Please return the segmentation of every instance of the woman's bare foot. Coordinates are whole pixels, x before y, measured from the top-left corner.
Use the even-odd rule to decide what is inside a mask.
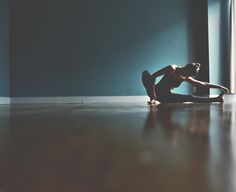
[[[147,102],[149,105],[154,105],[158,102],[155,100],[151,100]]]

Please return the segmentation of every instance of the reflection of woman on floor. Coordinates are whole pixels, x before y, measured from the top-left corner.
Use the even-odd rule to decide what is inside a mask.
[[[166,103],[161,103],[155,106],[150,105],[150,110],[148,114],[144,125],[143,132],[144,138],[147,139],[153,138],[155,139],[160,136],[164,139],[169,139],[174,142],[186,135],[191,135],[191,138],[200,138],[209,136],[209,130],[211,122],[210,115],[211,105],[209,104],[202,106],[194,103],[187,105],[176,104],[174,105]],[[222,120],[225,118],[223,114],[223,108],[222,104],[217,106],[217,111],[214,115],[214,119],[218,119]]]
[[[170,65],[161,69],[157,71],[151,75],[148,71],[144,71],[142,75],[142,79],[148,95],[150,98],[149,104],[154,103],[157,101],[164,103],[170,103],[193,102],[199,103],[214,102],[223,102],[223,95],[229,93],[229,91],[226,87],[219,85],[211,84],[207,82],[204,82],[194,79],[200,69],[201,64],[197,63],[192,63],[184,66],[185,67],[180,67],[176,65]],[[177,94],[172,92],[173,89],[180,86],[183,81],[185,81],[197,87],[201,87],[211,89],[209,88],[214,88],[219,89],[223,92],[217,97],[199,97],[191,95],[185,95]],[[155,85],[156,77],[161,76],[163,75],[162,79]]]

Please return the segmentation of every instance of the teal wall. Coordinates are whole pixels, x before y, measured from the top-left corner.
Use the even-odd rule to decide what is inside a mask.
[[[0,3],[0,97],[5,97],[9,96],[9,9],[8,0],[1,0]]]
[[[230,16],[230,0],[208,0],[208,9],[209,31],[209,60],[210,76],[210,80],[212,83],[221,84],[225,86],[229,87],[229,81],[230,75],[229,77],[230,63],[230,20],[229,22]],[[218,90],[214,90],[210,93],[218,93]]]
[[[10,91],[12,97],[25,96],[72,96],[145,95],[140,78],[142,71],[147,69],[151,72],[172,63],[183,65],[192,61],[198,61],[204,65],[199,78],[208,81],[208,43],[207,2],[203,0],[120,0],[37,0],[11,0],[11,19],[11,63],[10,67],[11,79]],[[189,92],[189,87],[185,85],[177,91]]]

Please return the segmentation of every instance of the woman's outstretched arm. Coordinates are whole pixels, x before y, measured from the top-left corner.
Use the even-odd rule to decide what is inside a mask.
[[[214,88],[219,89],[223,91],[223,92],[227,94],[228,92],[229,94],[229,92],[228,88],[225,87],[220,85],[208,83],[209,82],[205,82],[197,80],[191,77],[183,77],[183,81],[184,80],[195,86],[209,88],[207,89]]]

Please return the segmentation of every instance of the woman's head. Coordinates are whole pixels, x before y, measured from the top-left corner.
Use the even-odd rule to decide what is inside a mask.
[[[189,76],[194,77],[197,75],[200,69],[201,65],[200,63],[190,63],[186,65],[182,68],[183,70],[183,75],[189,77]]]

